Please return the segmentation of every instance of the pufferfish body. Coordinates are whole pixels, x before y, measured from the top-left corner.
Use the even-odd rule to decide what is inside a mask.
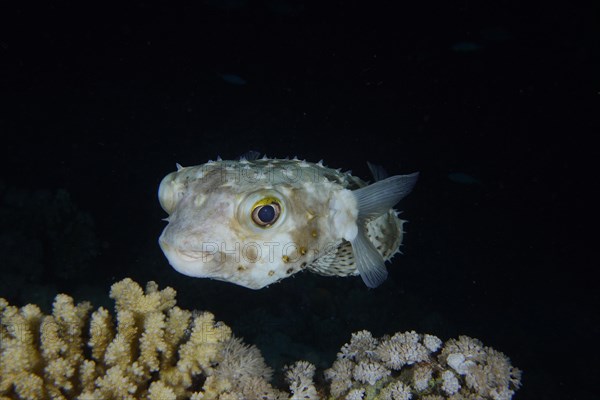
[[[295,159],[253,159],[249,157],[238,161],[220,160],[192,167],[178,166],[178,170],[167,175],[160,184],[158,195],[161,206],[169,214],[166,226],[159,239],[160,246],[171,265],[179,272],[189,276],[221,280],[253,289],[260,289],[305,269],[322,275],[341,276],[360,275],[367,286],[376,287],[388,277],[385,262],[396,254],[402,242],[404,222],[392,207],[410,192],[416,182],[418,174],[392,176],[384,179],[383,170],[369,164],[377,181],[370,185],[349,173],[325,167],[322,163],[312,163]]]

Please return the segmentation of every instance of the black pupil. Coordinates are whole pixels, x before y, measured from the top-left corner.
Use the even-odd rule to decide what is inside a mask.
[[[265,205],[259,210],[257,215],[261,222],[265,223],[269,223],[272,222],[275,217],[275,210],[273,206],[269,205]]]

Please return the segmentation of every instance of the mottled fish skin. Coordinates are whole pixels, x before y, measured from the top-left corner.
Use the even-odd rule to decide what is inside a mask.
[[[367,186],[367,183],[349,173],[325,167],[321,162],[313,163],[299,160],[265,159],[257,160],[220,160],[193,167],[180,167],[162,180],[159,190],[159,199],[162,207],[169,214],[166,226],[159,239],[160,246],[170,263],[177,271],[190,276],[222,280],[253,289],[259,289],[306,269],[323,275],[336,276],[358,275],[351,244],[344,237],[352,234],[352,225],[356,226],[358,211],[349,193],[353,190]],[[365,234],[386,262],[397,253],[402,241],[404,221],[398,218],[398,212],[391,208],[366,223]],[[273,208],[281,210],[278,218],[265,226],[257,226],[257,212],[266,204],[266,215],[271,216]],[[349,199],[349,206],[344,204],[345,198]]]

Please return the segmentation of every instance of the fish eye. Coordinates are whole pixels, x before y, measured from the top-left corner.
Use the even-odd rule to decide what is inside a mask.
[[[273,198],[266,198],[259,201],[253,206],[251,216],[253,222],[257,225],[261,227],[268,227],[275,223],[279,217],[281,213],[281,206],[278,200]]]

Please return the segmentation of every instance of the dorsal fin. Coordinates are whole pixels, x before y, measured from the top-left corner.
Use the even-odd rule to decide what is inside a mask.
[[[367,161],[368,166],[373,177],[375,181],[375,182],[380,181],[386,179],[389,175],[381,165],[374,164],[370,162]]]
[[[248,161],[252,161],[257,160],[260,156],[261,153],[257,151],[251,150],[241,155],[240,159],[243,159]]]

